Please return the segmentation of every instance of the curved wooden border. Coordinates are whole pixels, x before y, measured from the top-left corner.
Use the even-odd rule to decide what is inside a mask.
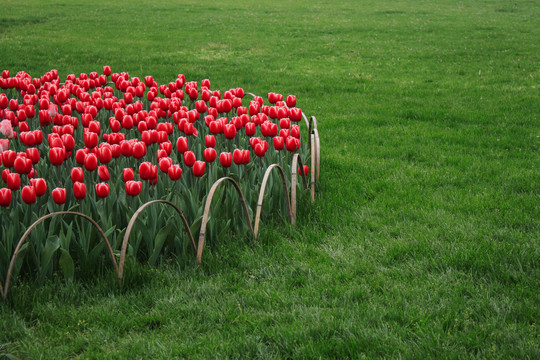
[[[315,116],[311,116],[310,118],[309,125],[309,130],[312,131],[313,129],[317,129],[318,128],[317,125],[317,121]]]
[[[294,225],[296,221],[296,197],[297,179],[298,167],[302,169],[301,174],[302,181],[305,189],[308,187],[306,177],[303,171],[303,164],[299,154],[295,153],[292,160],[291,171],[291,207],[292,213],[291,224]]]
[[[311,148],[310,146],[311,154],[311,168],[310,175],[311,181],[310,185],[311,189],[311,199],[313,203],[315,200],[315,184],[316,162],[316,145],[314,133],[313,132],[310,136],[311,142]]]
[[[203,215],[200,232],[198,245],[197,250],[197,258],[198,264],[201,264],[202,258],[202,254],[204,247],[205,237],[205,233],[209,215],[211,203],[216,190],[219,185],[226,181],[231,182],[237,191],[240,197],[241,204],[243,208],[245,215],[247,221],[252,234],[254,233],[252,223],[244,196],[237,182],[233,178],[229,177],[222,177],[215,182],[212,186],[208,194]]]
[[[26,239],[32,230],[39,224],[45,220],[54,216],[61,215],[69,214],[81,217],[91,222],[98,231],[105,242],[108,248],[115,271],[118,273],[118,266],[111,246],[109,241],[107,237],[100,226],[90,217],[82,213],[71,211],[59,211],[44,216],[35,221],[25,232],[20,239],[17,245],[11,260],[6,278],[6,281],[3,293],[2,295],[5,301],[7,296],[8,292],[13,269],[20,250]]]
[[[286,181],[285,174],[283,170],[279,164],[271,164],[267,169],[265,173],[259,194],[255,219],[254,224],[254,237],[257,238],[258,234],[261,213],[264,197],[265,191],[269,177],[273,169],[278,169],[278,172],[281,177],[286,199],[289,219],[292,223],[292,213],[288,189]]]
[[[316,175],[316,179],[317,183],[319,181],[320,173],[320,141],[318,132],[317,128],[313,128],[313,132],[315,140],[315,144],[316,164],[316,169],[315,167],[316,172],[315,177]]]
[[[123,277],[123,273],[125,261],[129,239],[130,234],[134,226],[136,220],[143,210],[149,206],[155,203],[163,203],[172,206],[180,216],[192,245],[195,252],[197,251],[193,236],[190,229],[187,221],[181,210],[173,203],[169,201],[165,200],[152,200],[140,206],[131,218],[126,229],[126,232],[123,240],[121,249],[119,265],[117,273],[118,273],[118,277],[119,285],[123,284],[122,283]]]

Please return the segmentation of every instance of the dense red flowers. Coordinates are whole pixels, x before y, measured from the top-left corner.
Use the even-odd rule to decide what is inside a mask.
[[[301,133],[302,110],[297,107],[297,96],[269,92],[267,100],[255,95],[250,102],[242,88],[231,88],[225,91],[211,89],[211,80],[187,81],[182,74],[169,83],[159,84],[152,76],[132,77],[127,73],[113,73],[110,66],[103,66],[102,71],[76,75],[72,74],[61,80],[57,71],[51,71],[37,79],[21,71],[12,77],[7,70],[0,79],[0,163],[5,188],[0,189],[0,206],[10,206],[13,191],[20,191],[22,200],[27,203],[35,203],[40,196],[45,197],[39,206],[52,203],[47,197],[47,185],[54,187],[51,193],[53,203],[74,206],[73,199],[86,199],[87,187],[94,188],[91,199],[112,197],[117,201],[125,201],[125,195],[136,196],[150,185],[155,185],[149,196],[166,197],[172,189],[171,182],[180,180],[188,167],[192,169],[186,181],[189,186],[206,186],[219,176],[241,176],[276,163],[286,166],[292,155],[280,153],[284,149],[295,153],[304,149]],[[203,177],[206,171],[207,182],[195,178]],[[249,176],[247,181],[254,181],[255,176]],[[212,165],[218,159],[221,166]],[[307,173],[307,166],[300,170]],[[124,188],[118,186],[123,180]]]

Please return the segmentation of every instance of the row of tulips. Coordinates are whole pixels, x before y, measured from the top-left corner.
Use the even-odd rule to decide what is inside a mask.
[[[141,204],[153,199],[171,200],[183,210],[195,232],[200,225],[203,203],[211,184],[224,175],[237,179],[244,193],[251,212],[264,171],[270,164],[277,163],[289,170],[292,155],[298,153],[306,164],[310,156],[301,131],[302,110],[296,107],[296,97],[269,92],[267,102],[260,96],[246,97],[243,88],[233,88],[223,92],[212,89],[209,79],[187,82],[182,74],[167,84],[158,84],[151,75],[141,79],[125,73],[112,73],[110,67],[104,65],[102,73],[70,75],[62,82],[55,69],[36,79],[21,71],[12,77],[5,69],[0,80],[0,169],[4,186],[0,186],[0,207],[4,212],[0,245],[0,275],[4,272],[18,238],[27,226],[41,216],[59,210],[77,210],[99,221],[103,228],[108,229],[113,248],[118,249],[128,218]],[[74,220],[50,223],[35,234],[17,270],[39,268],[43,274],[51,272],[55,262],[39,253],[52,248],[64,251],[51,258],[63,257],[61,263],[73,264],[82,273],[97,266],[103,249],[96,231]],[[160,260],[154,256],[157,247],[169,246],[169,253],[182,257],[187,248],[187,240],[167,210],[150,210],[147,217],[139,221],[139,232],[129,251],[141,259]],[[213,221],[208,231],[209,238],[216,238],[231,230],[237,231],[245,225],[240,217],[231,216],[236,206],[236,195],[225,189],[221,194],[220,209],[212,213]],[[277,183],[270,186],[270,197],[276,200],[263,210],[268,213],[278,211],[285,206]],[[79,234],[72,243],[70,234],[76,230]],[[74,248],[78,249],[75,263],[71,255]],[[309,170],[306,165],[301,171],[307,174]]]

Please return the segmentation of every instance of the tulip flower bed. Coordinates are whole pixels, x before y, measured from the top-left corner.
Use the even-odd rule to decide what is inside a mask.
[[[163,254],[182,258],[196,252],[200,263],[205,240],[214,241],[230,232],[245,232],[247,226],[256,237],[261,216],[286,209],[290,222],[295,223],[297,172],[314,196],[314,184],[318,171],[318,137],[315,118],[308,119],[296,105],[296,96],[269,93],[267,106],[262,97],[250,94],[249,102],[242,87],[226,91],[212,90],[209,79],[188,83],[181,74],[171,83],[160,85],[149,75],[142,79],[123,73],[111,73],[110,67],[104,65],[102,73],[70,75],[62,82],[55,69],[37,79],[22,71],[12,77],[4,70],[0,79],[0,155],[3,184],[0,188],[0,210],[2,214],[0,252],[0,279],[6,279],[2,294],[6,297],[10,279],[18,273],[34,274],[41,280],[54,272],[57,264],[66,278],[93,274],[112,265],[121,281],[127,254],[154,265],[163,260]],[[310,171],[309,162],[312,168],[310,182],[306,180]],[[198,245],[192,236],[199,232]]]

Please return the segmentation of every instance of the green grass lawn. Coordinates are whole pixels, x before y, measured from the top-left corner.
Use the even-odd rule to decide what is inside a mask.
[[[202,267],[194,262],[154,268],[131,263],[125,289],[119,291],[109,276],[67,284],[56,278],[40,288],[28,282],[15,283],[8,303],[0,305],[0,344],[8,344],[0,353],[11,353],[20,358],[294,358],[540,358],[540,3],[536,1],[476,0],[420,1],[281,1],[263,2],[91,1],[92,6],[63,0],[48,4],[38,1],[3,0],[0,6],[0,69],[23,70],[36,77],[55,67],[61,74],[100,71],[103,65],[138,76],[153,75],[160,84],[183,72],[188,80],[211,79],[213,89],[240,87],[260,95],[271,91],[298,95],[298,106],[318,119],[322,148],[321,176],[315,205],[306,193],[300,198],[298,223],[294,228],[277,218],[262,223],[262,234],[255,244],[242,237],[209,244]]]

